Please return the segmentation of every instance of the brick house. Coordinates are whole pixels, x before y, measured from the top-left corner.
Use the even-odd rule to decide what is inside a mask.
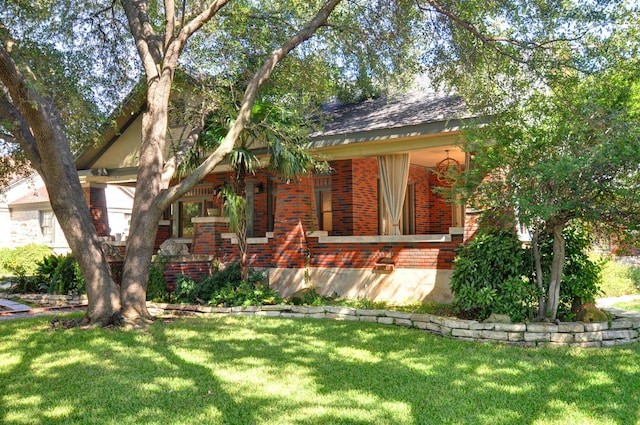
[[[433,300],[446,303],[452,299],[449,283],[456,248],[474,232],[473,216],[466,214],[463,207],[448,202],[435,189],[446,184],[437,168],[455,166],[463,170],[469,160],[457,146],[462,120],[469,117],[458,97],[412,93],[397,98],[369,100],[359,104],[333,108],[324,129],[312,135],[309,146],[314,153],[329,162],[331,173],[304,177],[294,182],[285,182],[262,169],[247,178],[249,265],[268,271],[270,284],[286,296],[303,287],[314,285],[322,292],[347,297],[400,302]],[[236,241],[226,218],[219,215],[217,190],[229,180],[229,170],[223,165],[171,207],[159,225],[157,246],[169,238],[189,246],[190,254],[172,258],[168,264],[169,274],[184,273],[197,276],[207,272],[212,261],[227,263],[237,260]],[[108,184],[133,185],[136,171],[136,149],[139,144],[141,114],[136,105],[129,105],[101,146],[86,152],[76,162],[82,180],[87,188]]]

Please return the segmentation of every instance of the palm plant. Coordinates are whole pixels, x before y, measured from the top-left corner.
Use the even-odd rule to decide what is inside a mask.
[[[230,184],[223,189],[221,194],[224,198],[223,212],[230,220],[230,230],[236,233],[238,241],[238,250],[240,259],[242,279],[247,280],[249,275],[247,233],[247,204],[246,181],[248,175],[253,175],[261,164],[253,149],[266,146],[269,156],[267,167],[272,173],[288,182],[314,170],[327,170],[326,163],[316,161],[313,157],[302,145],[308,134],[309,128],[300,118],[298,113],[266,97],[257,100],[252,111],[252,125],[248,127],[240,137],[240,143],[229,155],[229,162],[234,174]],[[186,166],[181,171],[182,176],[188,174],[190,167],[198,164],[199,158],[204,157],[207,150],[214,149],[224,137],[233,120],[227,117],[211,116],[205,129],[185,162]]]

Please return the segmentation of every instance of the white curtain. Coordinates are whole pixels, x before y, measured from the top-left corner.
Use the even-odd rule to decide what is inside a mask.
[[[386,207],[390,217],[392,226],[391,231],[391,235],[398,235],[402,234],[400,223],[407,185],[410,163],[410,154],[398,154],[396,155],[378,156],[380,177],[382,190]]]

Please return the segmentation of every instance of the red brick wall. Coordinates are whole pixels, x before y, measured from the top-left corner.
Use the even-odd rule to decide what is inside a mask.
[[[453,208],[451,203],[446,201],[446,200],[442,194],[435,193],[433,189],[438,187],[442,187],[442,183],[438,181],[436,173],[430,172],[429,178],[431,190],[428,203],[429,219],[429,229],[428,233],[435,234],[447,234],[453,223]]]
[[[430,234],[430,225],[429,221],[430,217],[430,193],[431,195],[429,176],[430,172],[428,168],[414,165],[410,166],[409,179],[409,183],[414,183],[415,207],[415,230],[416,234]]]
[[[384,242],[374,243],[320,243],[318,238],[309,238],[308,244],[311,254],[310,265],[314,267],[360,268],[373,268],[378,260],[389,257],[394,263],[396,268],[412,268],[421,269],[434,268],[447,270],[452,268],[455,250],[462,242],[462,235],[452,237],[452,242],[400,242],[388,243]]]
[[[165,264],[164,273],[164,278],[168,288],[170,291],[174,290],[177,279],[182,275],[191,277],[197,282],[210,275],[211,271],[211,262],[207,260],[198,260],[194,261],[169,261]]]
[[[262,190],[258,193],[254,193],[254,236],[264,236],[268,230],[268,198],[269,194],[267,190],[269,174],[264,170],[259,170],[251,179],[254,183],[254,187],[259,187],[261,184]]]
[[[277,197],[274,228],[274,239],[270,239],[268,244],[249,244],[250,266],[257,267],[302,268],[307,262],[315,267],[373,268],[381,258],[390,258],[397,268],[429,268],[450,269],[455,255],[455,249],[462,241],[462,235],[454,236],[453,242],[433,243],[402,242],[398,243],[319,243],[318,237],[306,237],[307,232],[317,229],[317,212],[313,179],[307,176],[300,182],[277,182]],[[332,172],[332,202],[334,227],[333,236],[359,236],[378,235],[378,200],[377,196],[378,178],[377,160],[373,158],[331,161]],[[433,193],[432,188],[440,184],[429,169],[412,165],[408,181],[415,183],[416,219],[416,230],[418,234],[447,234],[452,224],[452,206],[440,195]],[[228,232],[226,223],[198,223],[193,246],[193,253],[212,255],[226,264],[237,260],[237,246],[220,237],[220,233]],[[266,229],[267,199],[265,190],[264,197],[256,193],[256,235],[263,236],[262,228]],[[256,183],[263,181],[266,188],[267,174],[262,172],[255,176]],[[208,178],[212,183],[221,184],[225,176],[219,175]]]
[[[352,235],[354,230],[353,199],[352,200],[353,184],[352,160],[343,160],[341,161],[331,161],[330,166],[332,170],[331,190],[332,202],[333,228],[331,235],[340,236]]]
[[[193,239],[193,254],[213,255],[218,258],[222,258],[229,249],[226,245],[228,239],[223,239],[220,234],[229,232],[229,224],[226,222],[214,222],[210,223],[196,223]]]
[[[354,226],[352,235],[356,236],[375,235],[379,233],[378,224],[378,162],[376,158],[353,159],[353,179],[352,192],[353,218]]]
[[[105,186],[103,185],[91,185],[83,187],[84,196],[90,211],[95,228],[98,236],[110,236],[110,229],[107,210],[107,204]]]
[[[299,268],[304,267],[308,248],[305,233],[318,228],[317,218],[315,206],[315,198],[313,178],[305,175],[299,182],[278,185],[278,197],[275,215],[272,267]]]

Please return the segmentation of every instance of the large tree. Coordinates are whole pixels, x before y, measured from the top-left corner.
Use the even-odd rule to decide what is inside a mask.
[[[363,96],[372,95],[385,81],[375,76],[385,75],[402,76],[414,68],[414,57],[424,52],[426,65],[466,94],[473,93],[475,87],[485,87],[493,77],[519,73],[526,63],[539,71],[554,69],[565,60],[563,49],[577,45],[581,28],[573,24],[599,20],[597,1],[584,5],[553,1],[532,3],[524,1],[470,2],[334,0],[315,1],[185,0],[181,2],[137,0],[105,1],[66,0],[63,4],[43,0],[32,2],[5,2],[0,13],[0,94],[3,140],[18,143],[30,163],[43,177],[51,196],[53,208],[86,278],[89,301],[88,319],[95,324],[108,323],[118,311],[127,319],[146,318],[145,293],[157,223],[163,210],[209,173],[232,149],[250,123],[252,107],[263,84],[281,84],[280,101],[313,99],[312,93],[334,86],[336,95],[354,91]],[[75,173],[71,146],[91,129],[90,121],[77,118],[97,108],[75,107],[83,102],[65,102],[65,97],[87,99],[113,106],[123,75],[136,78],[138,69],[142,75],[144,104],[137,186],[121,289],[113,283]],[[180,65],[213,77],[213,89],[200,92],[202,109],[194,110],[185,126],[189,130],[180,141],[168,140],[168,111]],[[209,116],[223,102],[233,120],[222,142],[186,177],[174,186],[169,185],[186,153],[195,144]],[[241,95],[227,101],[224,94],[229,82],[241,82]],[[485,91],[484,104],[492,104],[492,93]],[[303,43],[315,34],[319,37],[313,43]],[[302,113],[301,102],[292,102]]]
[[[116,314],[133,321],[150,317],[145,305],[148,274],[158,222],[166,208],[195,185],[230,153],[250,123],[252,108],[261,87],[278,71],[281,86],[295,87],[283,99],[296,106],[313,101],[313,91],[326,88],[329,77],[344,76],[336,87],[349,90],[354,81],[361,94],[369,94],[374,75],[380,70],[401,75],[399,64],[410,64],[409,55],[398,34],[407,34],[411,27],[399,25],[409,19],[393,2],[372,10],[368,2],[353,1],[336,10],[342,0],[252,2],[248,1],[157,1],[134,0],[91,2],[69,0],[63,5],[51,5],[48,1],[7,3],[0,13],[0,94],[3,141],[8,142],[16,155],[23,154],[41,175],[50,194],[51,204],[86,279],[89,304],[87,319],[97,325],[110,323]],[[82,121],[83,113],[96,108],[67,108],[82,103],[77,99],[116,104],[111,97],[123,88],[116,83],[124,77],[136,77],[137,64],[142,73],[144,105],[136,191],[120,289],[114,284],[86,204],[74,165],[73,141],[87,136],[91,121]],[[210,113],[229,97],[224,95],[227,81],[241,82],[242,94],[223,107],[231,111],[232,120],[223,140],[191,173],[172,186],[171,182],[187,152],[195,145]],[[196,69],[216,84],[211,90],[199,92],[201,108],[192,110],[184,124],[189,131],[178,141],[168,138],[168,115],[174,81],[181,65],[188,69]],[[284,63],[294,50],[321,30],[325,37],[300,49],[297,55]],[[72,132],[72,123],[84,122],[85,127]],[[64,97],[75,93],[74,102],[66,103]],[[139,60],[131,62],[132,44]],[[374,45],[386,50],[373,55]],[[60,56],[59,64],[48,59]]]
[[[556,319],[565,255],[564,228],[573,221],[591,224],[595,228],[609,232],[633,232],[640,229],[640,132],[637,123],[639,119],[640,82],[636,63],[627,68],[622,63],[619,68],[576,79],[552,90],[530,97],[522,107],[503,114],[486,128],[473,134],[465,148],[475,154],[473,170],[466,176],[472,188],[470,199],[481,208],[507,207],[515,212],[520,222],[531,229],[537,282],[541,292],[539,318]],[[544,283],[538,246],[539,236],[544,233],[551,234],[554,240],[551,273]]]

